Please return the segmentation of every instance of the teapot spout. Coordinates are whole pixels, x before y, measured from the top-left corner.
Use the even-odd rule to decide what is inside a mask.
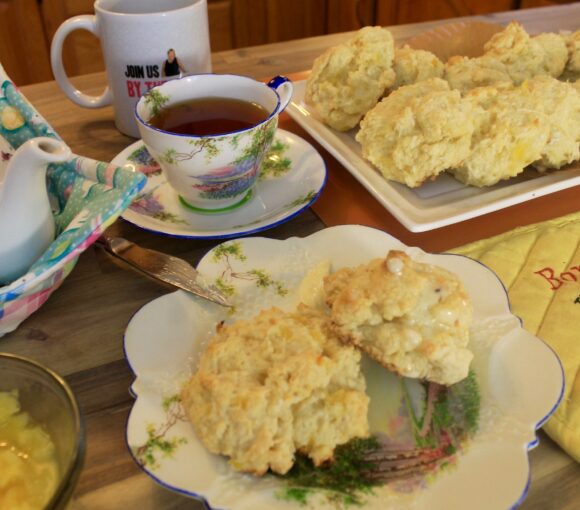
[[[39,137],[27,141],[16,150],[7,167],[4,180],[0,185],[0,283],[10,282],[22,275],[42,254],[54,239],[54,223],[46,186],[46,169],[48,164],[66,161],[71,155],[70,149],[61,141],[46,137]]]

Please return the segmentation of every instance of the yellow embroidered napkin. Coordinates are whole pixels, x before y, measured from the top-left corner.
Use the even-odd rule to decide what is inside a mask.
[[[495,271],[507,288],[513,312],[523,320],[523,327],[549,344],[560,357],[565,371],[566,387],[562,402],[554,414],[544,426],[544,430],[580,463],[580,212],[549,221],[520,228],[495,237],[478,241],[450,251],[479,260]]]

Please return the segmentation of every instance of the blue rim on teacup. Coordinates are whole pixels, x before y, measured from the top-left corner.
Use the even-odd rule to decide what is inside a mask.
[[[292,83],[287,77],[276,76],[267,84],[242,75],[206,73],[193,75],[170,81],[153,88],[140,98],[135,108],[135,116],[142,139],[151,154],[160,164],[169,184],[176,191],[182,205],[195,212],[204,214],[227,213],[249,201],[258,175],[262,159],[269,147],[277,127],[278,116],[289,103],[292,93]],[[148,121],[166,107],[193,99],[208,97],[227,97],[258,103],[268,111],[267,117],[254,125],[225,133],[202,135],[176,133],[153,126]]]

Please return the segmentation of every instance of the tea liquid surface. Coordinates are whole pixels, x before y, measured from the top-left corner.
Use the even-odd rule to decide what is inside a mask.
[[[199,136],[218,135],[249,128],[260,123],[268,117],[269,113],[264,107],[256,103],[233,98],[213,97],[198,98],[175,104],[163,109],[156,115],[150,119],[149,124],[157,128],[174,133]]]

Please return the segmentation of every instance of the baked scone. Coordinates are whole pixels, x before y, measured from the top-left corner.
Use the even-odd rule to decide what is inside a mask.
[[[576,72],[580,72],[580,29],[566,37],[566,42],[568,53],[568,60],[566,66],[566,70]]]
[[[577,81],[580,77],[580,30],[579,30],[565,37],[568,54],[568,58],[564,72],[560,78],[569,81]]]
[[[507,83],[518,85],[524,81],[539,75],[549,75],[557,78],[563,73],[568,57],[568,51],[565,38],[557,34],[545,33],[532,38],[518,22],[512,22],[503,30],[494,35],[484,46],[484,55],[473,59],[458,56],[450,58],[445,66],[445,79],[449,81],[451,88],[464,92],[477,87],[488,86],[497,86]]]
[[[395,81],[391,88],[393,90],[405,85],[408,85],[431,78],[443,78],[444,66],[437,56],[428,51],[413,49],[406,45],[404,47],[395,49],[393,68],[395,72]]]
[[[504,30],[494,35],[484,46],[486,56],[497,60],[505,65],[508,73],[515,84],[519,84],[526,80],[541,75],[560,76],[564,70],[568,56],[565,39],[560,35],[552,33],[544,33],[532,38],[519,23],[514,21],[509,24]]]
[[[335,447],[355,437],[368,436],[367,408],[369,399],[365,393],[365,382],[360,370],[360,353],[354,348],[343,344],[332,331],[327,316],[301,305],[295,313],[286,313],[276,308],[263,311],[251,320],[241,320],[231,325],[221,325],[202,356],[198,370],[184,387],[182,393],[183,405],[199,439],[211,452],[229,456],[232,468],[262,476],[268,469],[283,475],[292,467],[296,450],[306,454],[318,465],[332,458]]]
[[[550,133],[550,128],[545,115],[532,109],[515,107],[509,99],[517,91],[509,92],[509,88],[502,91],[493,87],[483,87],[474,89],[465,95],[465,99],[473,103],[475,115],[475,128],[471,142],[471,150],[469,156],[457,167],[450,170],[454,177],[465,184],[480,187],[493,185],[502,180],[508,179],[519,174],[529,165],[540,159]]]
[[[344,268],[326,277],[324,285],[328,304],[331,308],[331,316],[335,329],[344,341],[355,345],[387,368],[402,376],[425,379],[444,385],[451,385],[466,377],[473,356],[467,347],[472,316],[472,306],[468,295],[458,278],[442,268],[414,261],[401,251],[390,251],[385,259],[377,259],[356,268]]]
[[[492,37],[484,46],[485,56],[490,57],[505,65],[507,73],[515,84],[519,84],[528,79],[539,74],[545,74],[544,61],[545,53],[541,44],[533,40],[530,36],[518,22],[514,21],[508,24],[506,28]]]
[[[543,52],[542,74],[546,74],[554,77],[558,77],[564,72],[568,59],[568,52],[566,40],[563,36],[553,33],[543,33],[536,36],[532,37],[532,41],[539,44],[542,48]]]
[[[501,84],[508,84],[512,86],[513,82],[503,63],[489,56],[484,56],[476,58],[471,58],[459,56],[455,56],[450,58],[445,65],[444,79],[448,81],[450,88],[465,92],[477,87],[492,86],[497,86]]]
[[[459,165],[469,154],[471,136],[473,131],[473,123],[470,104],[462,99],[458,91],[451,91],[446,81],[438,78],[433,78],[410,85],[401,87],[382,100],[377,106],[367,113],[361,123],[356,139],[361,145],[363,157],[372,163],[386,178],[405,184],[410,187],[417,187],[427,180],[433,178],[446,169]]]
[[[509,98],[506,98],[512,109],[528,109],[539,113],[548,122],[550,131],[547,143],[543,147],[540,159],[533,164],[540,170],[547,168],[559,168],[576,160],[580,159],[580,95],[574,86],[548,76],[537,76],[523,84],[509,93]]]
[[[386,29],[379,27],[366,27],[359,30],[355,36],[345,43],[329,49],[315,60],[306,85],[305,101],[315,109],[325,124],[339,131],[346,131],[356,126],[365,113],[375,106],[387,88],[393,84],[395,77],[392,67],[394,52],[394,42],[391,33]]]

